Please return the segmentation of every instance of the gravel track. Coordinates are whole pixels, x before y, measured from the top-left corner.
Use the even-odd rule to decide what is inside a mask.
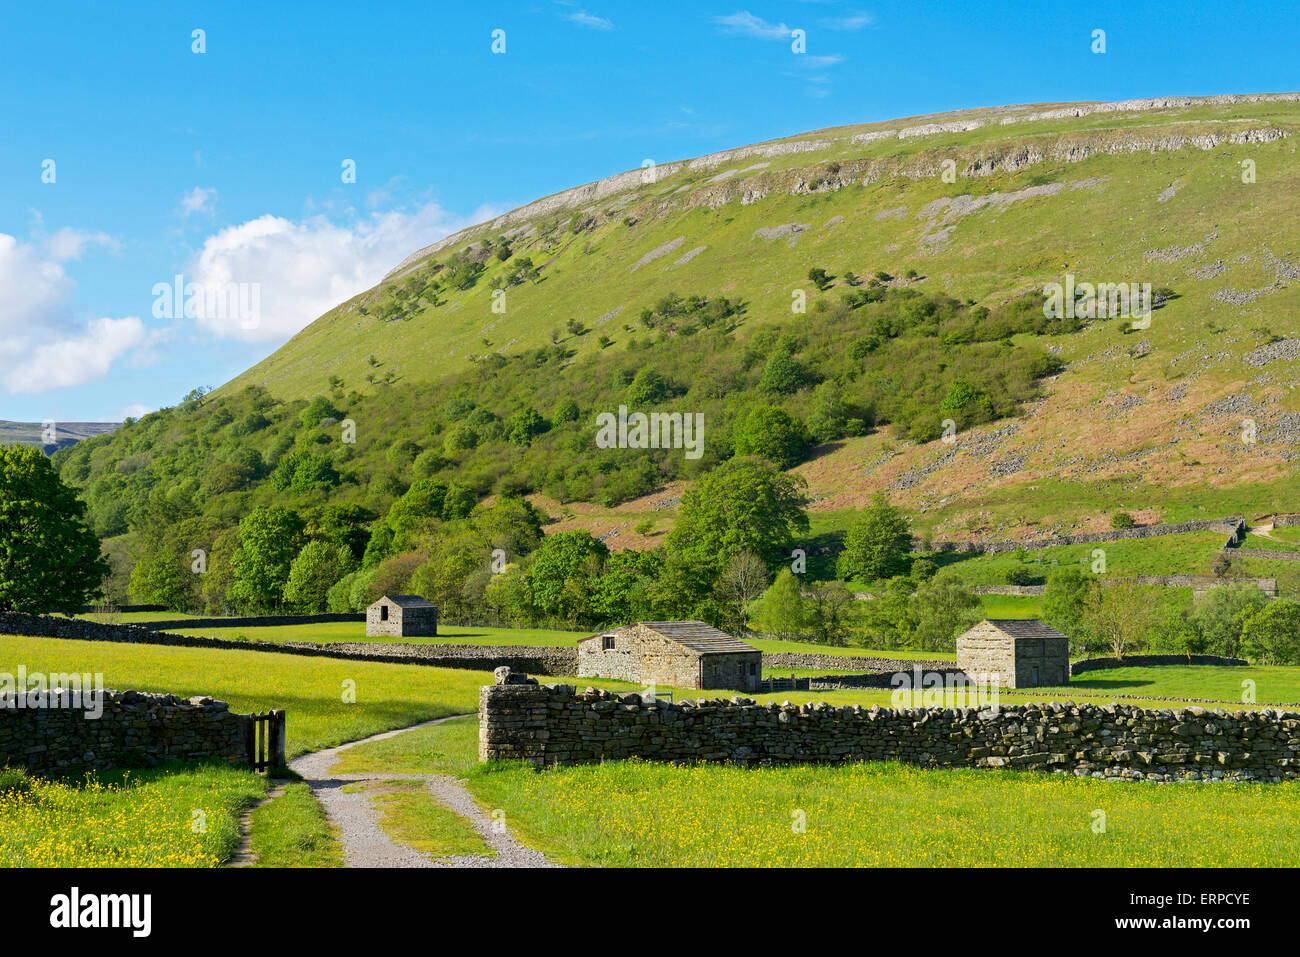
[[[390,738],[409,731],[466,716],[454,715],[379,734],[291,760],[290,768],[304,778],[332,823],[338,828],[346,867],[471,867],[476,868],[555,867],[541,852],[525,847],[509,829],[504,820],[494,820],[476,801],[460,782],[448,775],[387,773],[379,774],[330,774],[341,752],[360,744]],[[379,827],[377,814],[366,788],[346,789],[362,781],[414,780],[423,781],[432,798],[464,818],[494,852],[496,856],[474,855],[436,858],[394,841]]]

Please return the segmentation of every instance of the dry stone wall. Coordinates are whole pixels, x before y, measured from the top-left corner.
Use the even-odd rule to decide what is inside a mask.
[[[67,697],[53,692],[7,693],[0,695],[0,764],[25,768],[34,774],[49,775],[87,768],[104,769],[150,766],[176,761],[187,762],[213,760],[242,765],[247,762],[247,742],[252,730],[251,716],[231,713],[226,703],[206,697],[184,699],[175,695],[128,691],[103,690],[101,694],[102,713],[93,718],[86,707],[70,707]]]
[[[480,690],[480,760],[521,759],[540,766],[578,764],[630,758],[678,762],[732,762],[746,764],[843,763],[853,761],[898,761],[933,768],[1010,768],[1119,779],[1276,781],[1295,778],[1300,770],[1300,713],[1279,711],[1153,710],[1119,704],[1103,706],[1053,702],[986,709],[892,709],[756,703],[746,698],[675,703],[592,689],[522,683],[514,674]]]
[[[574,675],[578,656],[576,649],[523,646],[499,646],[400,644],[369,642],[316,644],[308,643],[249,641],[168,633],[136,625],[107,624],[84,620],[0,611],[0,634],[26,635],[76,640],[119,642],[250,651],[479,670],[489,670],[501,665],[551,675]]]
[[[1160,524],[1099,532],[1054,536],[1024,541],[934,541],[929,543],[929,550],[936,552],[981,553],[1000,553],[1021,550],[1030,551],[1066,545],[1086,544],[1207,531],[1215,531],[1227,535],[1229,544],[1238,540],[1244,529],[1244,518],[1234,516],[1222,519],[1201,520],[1172,524]],[[918,540],[917,547],[924,548],[924,543]]]

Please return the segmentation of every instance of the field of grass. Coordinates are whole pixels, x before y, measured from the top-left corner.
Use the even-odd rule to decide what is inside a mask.
[[[263,804],[252,813],[250,826],[251,848],[256,857],[255,867],[343,867],[343,854],[333,829],[308,785],[300,780],[285,785],[282,796]]]
[[[751,768],[624,761],[538,772],[519,763],[476,763],[476,722],[470,718],[445,723],[350,750],[348,771],[449,773],[464,777],[483,807],[501,808],[523,840],[564,864],[594,866],[1291,866],[1298,850],[1293,823],[1300,811],[1300,785],[1115,783],[1040,773],[918,769],[901,765],[864,763],[833,767]],[[1105,833],[1094,831],[1097,810],[1105,812]]]
[[[1073,566],[1088,569],[1095,559],[1095,550],[1104,550],[1105,575],[1115,577],[1179,574],[1209,574],[1226,536],[1216,532],[1197,532],[1184,534],[1056,547],[1026,552],[1024,563],[1013,552],[979,555],[955,553],[941,554],[935,557],[936,562],[970,585],[1005,585],[1007,572],[1014,568],[1025,568],[1042,582],[1057,568]]]
[[[425,720],[477,710],[478,688],[492,680],[487,672],[361,662],[269,653],[40,638],[0,636],[0,670],[13,671],[21,663],[30,671],[102,673],[105,688],[170,692],[186,696],[209,695],[228,702],[234,711],[247,712],[281,708],[287,710],[287,755],[291,757]],[[345,702],[344,697],[355,692],[355,703]]]
[[[82,777],[51,780],[29,776],[17,770],[0,768],[0,867],[212,867],[231,857],[239,841],[238,821],[243,811],[266,792],[266,779],[251,771],[215,764],[107,772]]]
[[[1000,619],[1024,619],[1041,617],[1043,598],[1038,596],[980,595],[981,613],[985,618]]]

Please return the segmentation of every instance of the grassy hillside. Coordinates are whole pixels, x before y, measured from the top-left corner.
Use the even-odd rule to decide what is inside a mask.
[[[1104,527],[1118,508],[1153,522],[1295,509],[1297,307],[1300,102],[1290,96],[1005,108],[826,130],[625,174],[546,198],[415,253],[375,288],[336,307],[253,368],[217,390],[59,454],[64,477],[84,488],[95,524],[123,569],[141,529],[160,518],[145,502],[154,491],[192,499],[209,541],[257,504],[351,502],[378,517],[417,479],[434,476],[476,497],[526,493],[555,520],[547,531],[586,527],[616,549],[659,544],[685,484],[738,451],[776,457],[808,481],[815,536],[837,533],[876,490],[885,490],[934,537],[1015,537]],[[1072,275],[1079,281],[1149,283],[1163,298],[1144,329],[1123,320],[1047,321],[1042,312],[1044,286]],[[702,413],[705,445],[698,460],[675,450],[596,449],[596,416],[618,408]],[[781,448],[742,448],[776,408],[803,434]],[[950,443],[940,436],[945,418],[959,429]]]

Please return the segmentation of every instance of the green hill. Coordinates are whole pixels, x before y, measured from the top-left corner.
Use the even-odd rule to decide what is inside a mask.
[[[1115,509],[1152,521],[1295,509],[1297,319],[1300,96],[1290,94],[988,109],[825,130],[621,174],[542,199],[414,253],[373,289],[339,305],[230,384],[58,454],[64,476],[83,488],[96,527],[123,554],[162,514],[149,495],[166,492],[214,539],[255,505],[351,503],[378,517],[417,480],[435,477],[466,498],[527,494],[556,520],[547,530],[587,527],[614,548],[654,546],[670,525],[683,485],[735,453],[765,454],[808,480],[815,536],[837,532],[874,491],[885,490],[936,537],[1015,537],[1105,527]],[[628,408],[703,415],[703,453],[596,447],[597,415]],[[1044,316],[1044,287],[1075,282],[1150,284],[1157,304],[1148,322]]]

